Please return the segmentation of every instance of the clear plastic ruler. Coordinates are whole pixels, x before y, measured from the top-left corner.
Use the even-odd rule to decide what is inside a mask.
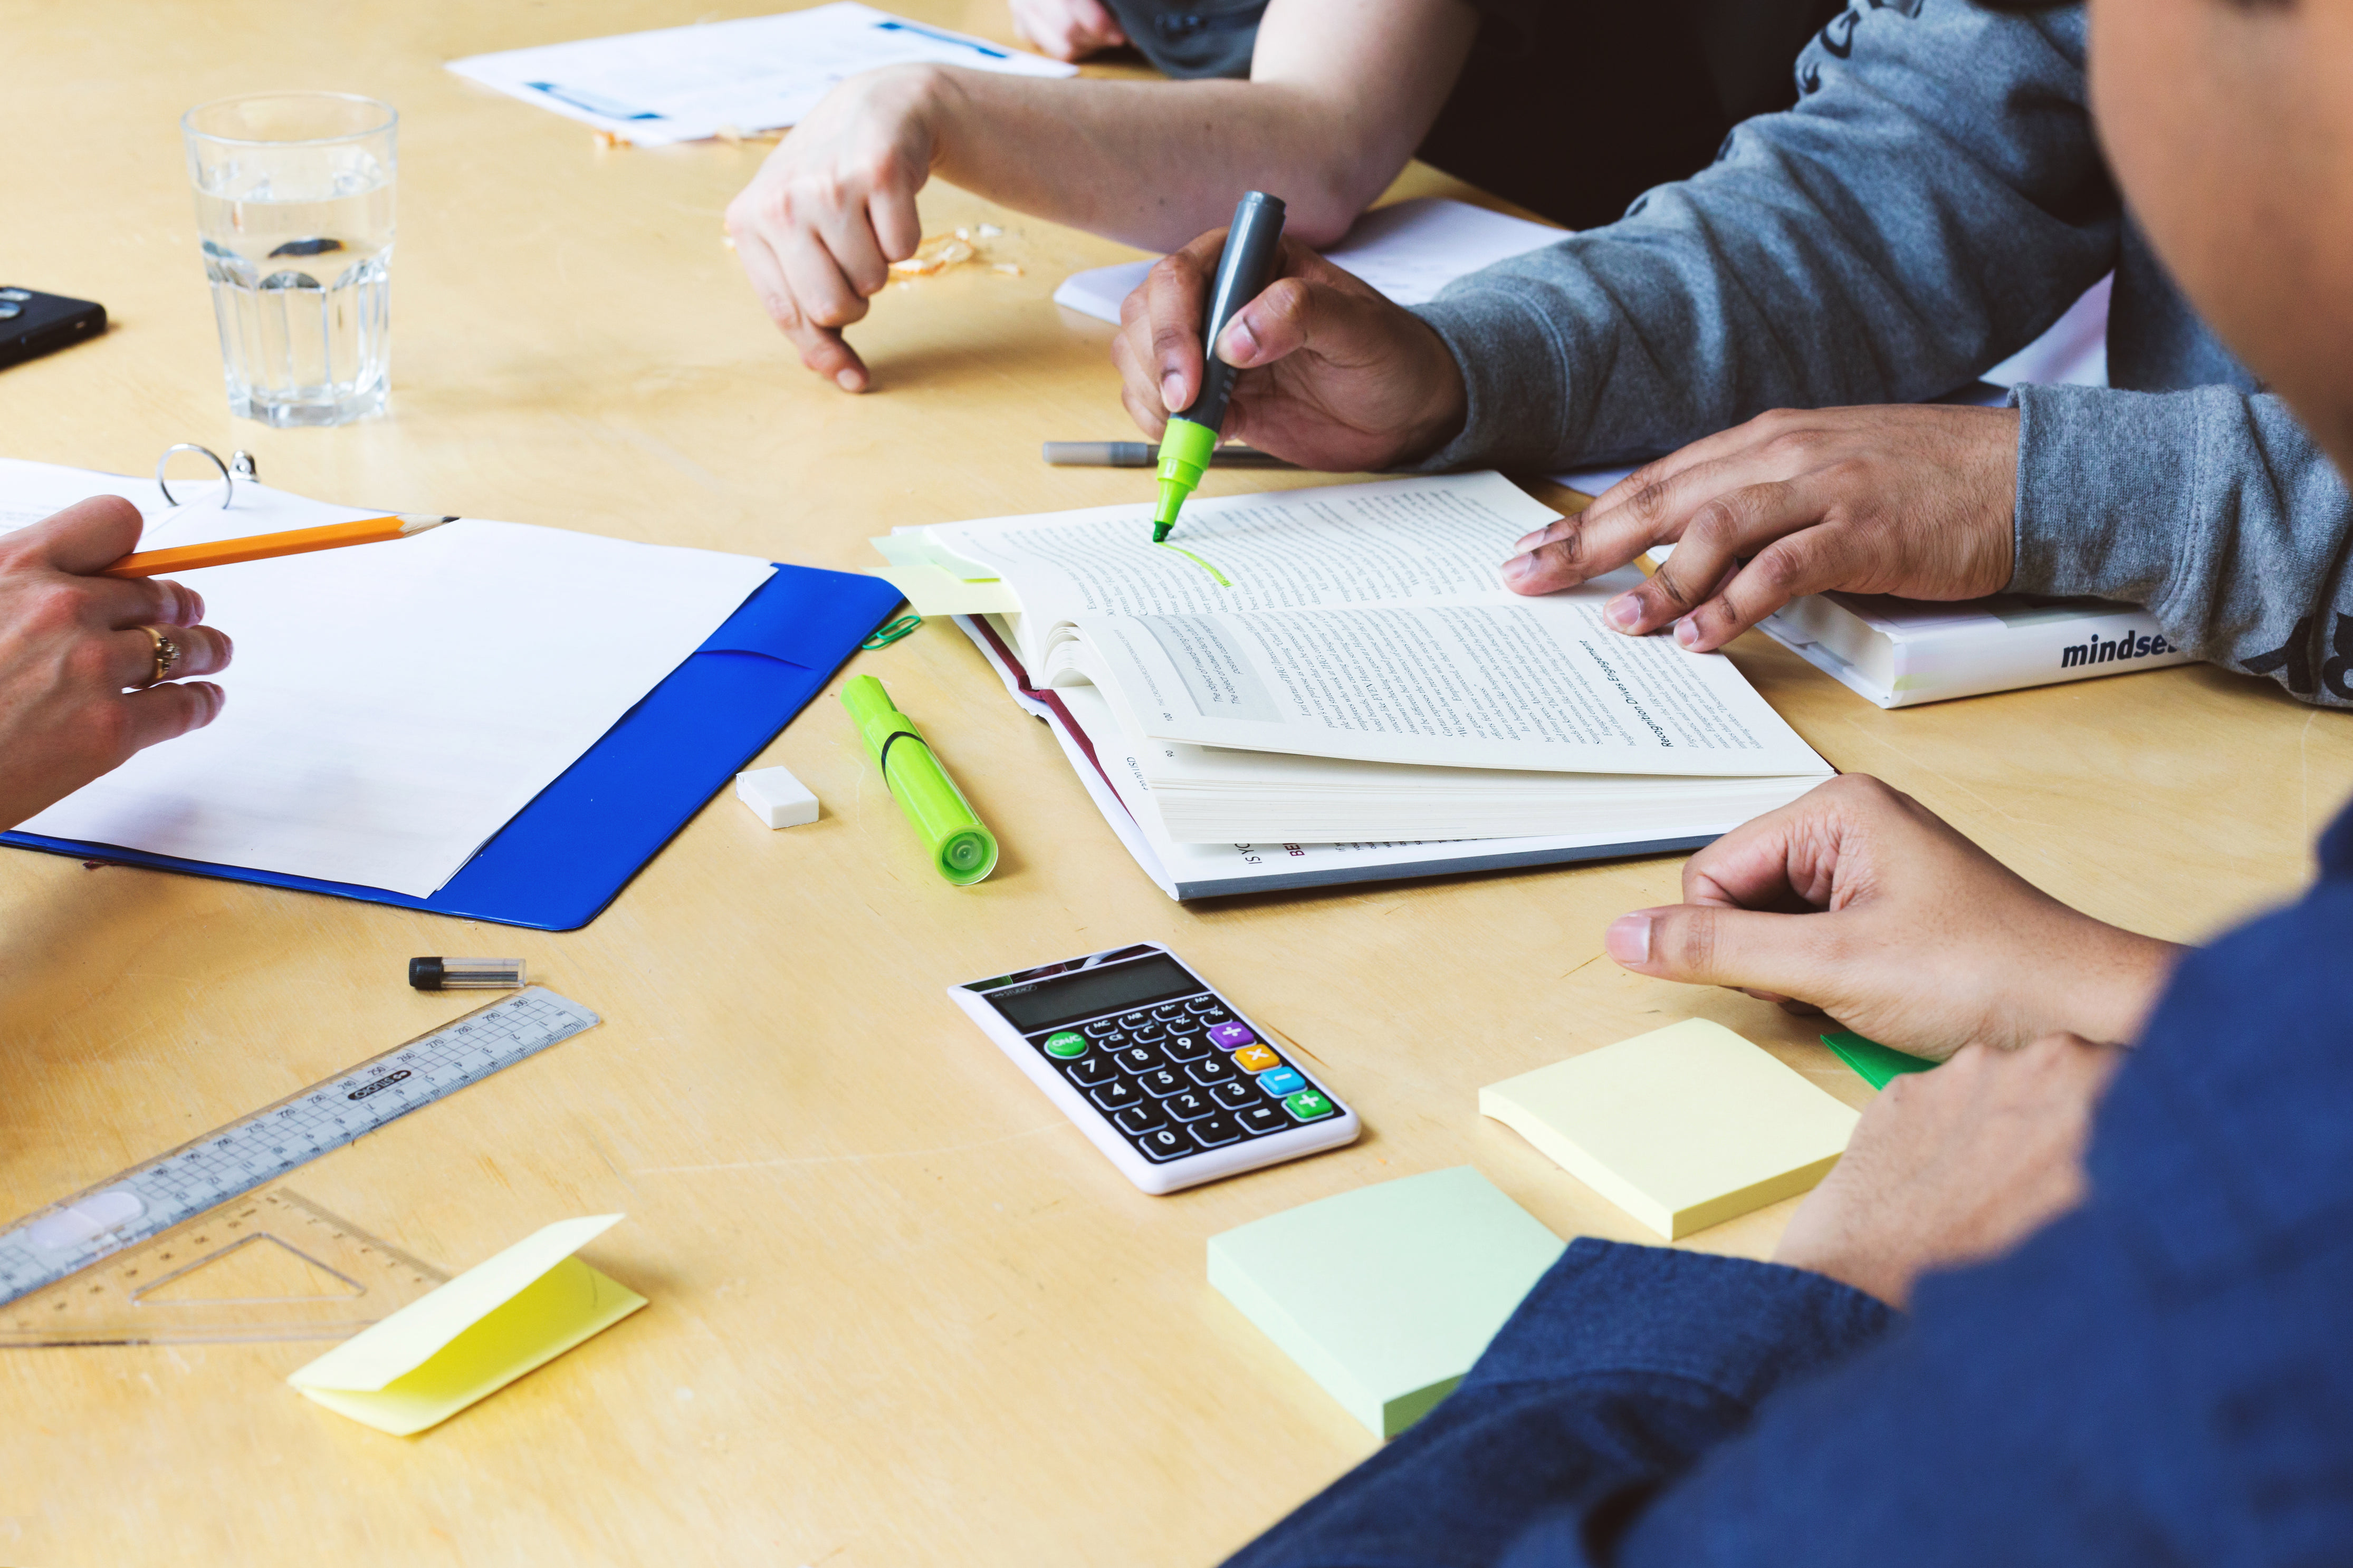
[[[4,1306],[278,1179],[294,1168],[599,1023],[596,1014],[554,993],[534,985],[367,1060],[328,1082],[313,1086],[21,1219],[0,1232],[0,1306]]]

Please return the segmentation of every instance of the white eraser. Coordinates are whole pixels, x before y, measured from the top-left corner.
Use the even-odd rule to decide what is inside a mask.
[[[778,766],[742,773],[736,776],[736,793],[755,817],[773,829],[814,823],[819,817],[819,804],[816,796],[785,767]]]

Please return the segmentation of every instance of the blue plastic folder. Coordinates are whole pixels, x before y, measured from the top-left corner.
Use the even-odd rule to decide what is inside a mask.
[[[901,602],[900,591],[877,578],[779,563],[778,570],[677,668],[490,840],[438,890],[427,900],[380,889],[15,832],[0,834],[4,843],[97,861],[172,870],[344,897],[458,917],[550,931],[578,930],[600,913],[635,874],[818,693],[833,673]]]

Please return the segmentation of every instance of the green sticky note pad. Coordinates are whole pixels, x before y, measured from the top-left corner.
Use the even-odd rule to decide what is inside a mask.
[[[1453,1389],[1534,1285],[1566,1249],[1563,1241],[1467,1165],[1395,1180],[1287,1210],[1209,1239],[1208,1280],[1374,1434],[1386,1438],[1404,1431]]]
[[[1875,1089],[1884,1088],[1894,1078],[1905,1074],[1928,1070],[1939,1064],[1887,1047],[1850,1031],[1820,1035],[1821,1041]]]

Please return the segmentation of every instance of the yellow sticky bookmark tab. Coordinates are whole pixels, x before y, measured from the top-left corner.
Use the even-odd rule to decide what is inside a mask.
[[[1018,614],[1021,608],[1018,597],[1010,585],[997,580],[976,581],[958,578],[932,565],[880,568],[871,573],[897,588],[917,612],[927,616],[991,614]]]
[[[314,1402],[390,1435],[408,1436],[429,1428],[647,1305],[646,1300],[571,1255],[623,1216],[608,1215],[558,1221],[399,1310],[290,1374],[288,1382]]]

